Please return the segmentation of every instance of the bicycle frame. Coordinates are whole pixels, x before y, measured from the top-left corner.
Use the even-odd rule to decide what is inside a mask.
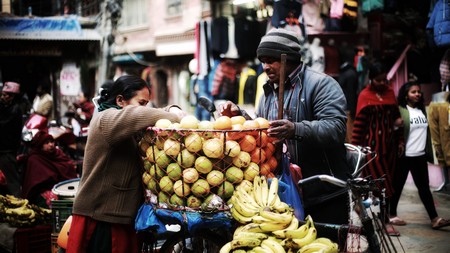
[[[397,252],[389,236],[384,234],[385,228],[383,222],[378,222],[375,213],[371,212],[372,218],[369,214],[367,209],[373,203],[378,203],[378,200],[373,201],[373,192],[380,191],[383,199],[381,202],[381,209],[385,203],[383,189],[380,190],[376,185],[377,182],[384,181],[384,178],[373,180],[364,179],[359,177],[362,171],[377,155],[369,150],[370,148],[359,147],[350,144],[346,144],[347,149],[356,154],[357,159],[353,161],[355,167],[350,180],[344,181],[329,175],[318,175],[300,180],[297,185],[302,186],[310,182],[319,180],[348,190],[354,200],[354,205],[353,210],[355,210],[361,222],[361,226],[349,224],[343,225],[331,224],[315,222],[317,229],[321,229],[337,231],[339,240],[345,238],[344,244],[339,241],[340,247],[346,246],[348,233],[361,233],[366,237],[368,245],[368,251],[374,253],[381,252],[381,248],[390,252],[390,245],[392,245],[394,252]],[[367,158],[368,154],[372,156],[371,159],[362,164],[363,158]],[[365,201],[371,199],[370,203]],[[378,239],[377,234],[380,234]]]

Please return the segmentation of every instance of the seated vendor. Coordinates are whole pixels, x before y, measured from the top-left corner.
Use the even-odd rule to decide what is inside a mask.
[[[31,142],[31,150],[27,162],[22,188],[22,197],[28,199],[32,203],[42,207],[50,207],[51,201],[54,197],[51,191],[54,185],[60,182],[71,179],[77,178],[76,167],[74,163],[63,151],[56,147],[54,138],[46,132],[40,130],[33,138]]]

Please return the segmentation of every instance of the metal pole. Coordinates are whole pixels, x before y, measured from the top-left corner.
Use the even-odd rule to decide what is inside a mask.
[[[106,9],[107,4],[106,1],[103,1],[102,6],[101,32],[102,37],[101,48],[101,54],[99,66],[98,77],[98,82],[96,87],[96,91],[106,80],[108,65],[109,44],[107,39],[108,35],[107,26],[108,28],[107,19],[107,7]]]
[[[284,99],[284,86],[285,76],[286,58],[286,54],[281,54],[280,69],[280,74],[279,85],[278,90],[279,88],[278,105],[278,119],[283,119],[283,115]]]

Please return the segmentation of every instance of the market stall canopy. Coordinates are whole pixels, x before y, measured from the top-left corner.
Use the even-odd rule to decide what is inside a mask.
[[[53,17],[51,18],[0,18],[0,40],[41,40],[72,41],[100,41],[102,38],[100,34],[94,29],[83,29],[77,19],[71,17],[67,18],[65,17],[57,18]]]

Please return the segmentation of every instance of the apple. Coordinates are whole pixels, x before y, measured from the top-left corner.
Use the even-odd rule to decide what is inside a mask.
[[[243,179],[244,178],[244,174],[242,170],[234,166],[227,168],[225,175],[226,179],[226,180],[234,184],[240,183]]]
[[[165,176],[161,178],[159,184],[161,191],[168,192],[166,193],[172,194],[173,192],[173,183],[171,179],[167,176]]]
[[[233,158],[233,165],[237,167],[238,168],[246,167],[249,166],[250,162],[251,162],[251,158],[250,154],[244,151],[241,151],[237,156]]]
[[[218,158],[222,157],[223,153],[223,140],[221,140],[217,138],[207,139],[203,144],[203,151],[206,156],[210,158]]]
[[[150,174],[146,172],[145,171],[142,175],[142,180],[145,185],[148,185],[149,182],[152,178]]]
[[[179,154],[177,157],[177,160],[178,164],[184,168],[186,168],[193,167],[196,159],[196,155],[190,152],[186,149],[183,149]]]
[[[215,120],[217,121],[214,121],[214,129],[217,130],[227,130],[231,129],[232,123],[230,117],[226,116],[220,116],[220,117]]]
[[[170,202],[170,195],[165,192],[161,191],[158,194],[158,202],[160,203],[164,203],[169,204]]]
[[[225,181],[218,187],[217,194],[217,195],[221,197],[223,200],[227,200],[228,199],[232,196],[234,192],[234,188],[233,184],[227,181]]]
[[[185,169],[182,174],[183,174],[183,178],[184,182],[189,183],[193,183],[198,180],[199,176],[199,174],[195,168],[187,168],[189,169]]]
[[[184,202],[183,198],[180,197],[175,194],[173,194],[170,198],[170,204],[178,206],[184,206]]]
[[[165,177],[165,171],[158,166],[157,164],[154,164],[150,167],[149,172],[149,173],[152,178],[159,179],[163,177],[164,175]]]
[[[246,121],[245,117],[244,117],[240,115],[236,116],[233,116],[230,118],[232,123],[232,125],[238,124],[242,124],[240,125],[244,124],[245,120]]]
[[[173,184],[175,194],[181,197],[185,197],[189,195],[190,193],[190,188],[188,184],[182,180],[179,180],[175,182],[174,185]]]
[[[208,173],[206,179],[210,186],[216,186],[220,185],[223,181],[224,180],[224,176],[222,172],[218,170],[212,170],[212,171]]]
[[[182,170],[179,164],[177,163],[172,163],[168,165],[166,169],[168,177],[173,181],[176,181],[180,179],[182,175]]]
[[[180,153],[181,149],[181,145],[179,141],[168,138],[164,143],[164,152],[168,155],[174,157],[175,157]]]
[[[155,162],[155,158],[157,153],[159,150],[155,145],[152,145],[148,147],[146,151],[146,156],[147,160],[151,162]]]
[[[253,182],[253,181],[255,177],[256,176],[260,174],[260,169],[259,167],[256,163],[252,162],[251,161],[248,167],[244,169],[244,179],[249,180],[247,181]]]
[[[240,152],[241,150],[240,146],[238,142],[231,140],[227,140],[225,144],[225,155],[230,156],[228,157],[233,157],[237,156]]]
[[[180,121],[180,128],[183,129],[197,129],[198,127],[199,122],[197,118],[195,116],[191,115],[185,115]]]
[[[207,196],[210,192],[210,187],[207,181],[203,179],[198,179],[196,182],[195,181],[191,187],[191,192],[197,197],[203,197]]]
[[[185,141],[184,142],[186,149],[190,151],[195,153],[200,151],[202,149],[203,143],[202,137],[197,133],[191,133],[185,137]]]
[[[160,190],[159,185],[157,179],[153,178],[151,178],[148,183],[147,186],[148,189],[154,194],[158,194],[158,193]]]
[[[157,120],[157,121],[154,126],[158,128],[167,128],[173,123],[170,120],[166,119],[161,119]]]
[[[163,169],[165,169],[171,162],[171,161],[170,157],[166,155],[164,151],[161,150],[156,153],[156,157],[155,161],[158,166]]]
[[[199,208],[201,206],[202,202],[200,199],[192,195],[188,197],[187,202],[187,206],[191,208]]]
[[[143,162],[144,166],[144,170],[147,172],[149,172],[150,168],[153,164],[154,163],[151,163],[148,159],[144,159]]]
[[[214,126],[213,122],[204,120],[199,122],[198,127],[199,130],[205,130],[200,132],[201,136],[205,139],[209,139],[213,137],[213,132],[211,131],[206,131],[209,130],[214,130]]]
[[[210,172],[212,170],[213,166],[212,162],[205,156],[199,156],[195,161],[195,168],[199,173],[206,174]]]

